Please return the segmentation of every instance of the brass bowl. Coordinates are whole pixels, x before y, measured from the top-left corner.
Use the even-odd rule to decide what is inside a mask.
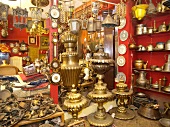
[[[0,92],[0,99],[3,99],[1,100],[6,101],[7,98],[11,97],[11,92],[9,90],[5,89],[1,91]]]
[[[160,124],[165,127],[170,127],[170,119],[166,118],[161,118],[159,121]]]
[[[146,118],[150,119],[157,120],[161,118],[161,115],[159,111],[159,108],[154,109],[156,108],[145,106],[148,105],[149,105],[149,103],[147,104],[142,103],[139,108],[137,112],[138,112],[138,114]]]

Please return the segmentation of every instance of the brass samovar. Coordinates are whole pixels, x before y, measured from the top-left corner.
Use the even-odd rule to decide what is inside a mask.
[[[118,84],[116,84],[116,89],[113,89],[112,91],[117,97],[117,106],[119,107],[114,107],[113,109],[109,110],[109,112],[110,114],[115,113],[115,118],[124,120],[133,119],[135,116],[134,112],[131,110],[127,108],[126,108],[129,103],[130,98],[133,93],[133,90],[132,89],[128,90],[127,85],[128,84],[125,84],[123,80],[120,80]]]
[[[77,51],[75,51],[77,43],[77,35],[74,34],[69,31],[67,31],[63,33],[60,39],[63,44],[64,42],[64,46],[66,50],[66,51],[61,54],[61,58],[62,60],[60,74],[61,72],[62,84],[62,88],[65,89],[61,91],[65,91],[61,96],[62,99],[59,101],[64,101],[65,95],[66,97],[66,92],[70,92],[71,90],[72,85],[74,84],[77,89],[78,84],[79,76],[82,69],[82,68],[79,64],[78,54]],[[62,106],[63,103],[64,102],[60,102]]]
[[[104,74],[105,72],[109,70],[111,63],[112,65],[114,61],[113,60],[109,58],[109,54],[108,53],[104,53],[104,50],[103,45],[101,45],[99,46],[99,50],[96,54],[95,52],[92,59],[90,59],[91,65],[91,66],[97,74],[98,81],[95,85],[93,90],[90,92],[89,92],[87,96],[93,101],[97,103],[98,103],[97,111],[96,112],[91,114],[87,116],[87,119],[89,123],[95,126],[102,127],[108,126],[112,124],[113,122],[113,118],[107,113],[106,112],[105,108],[103,107],[103,103],[107,101],[112,99],[113,98],[113,94],[107,90],[107,84],[103,82]]]

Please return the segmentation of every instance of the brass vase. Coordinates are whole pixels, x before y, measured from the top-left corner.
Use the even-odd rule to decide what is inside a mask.
[[[97,74],[98,81],[95,85],[94,89],[90,92],[88,93],[87,97],[91,99],[94,102],[98,103],[97,111],[96,112],[91,114],[87,116],[87,119],[89,123],[95,126],[102,127],[108,126],[112,124],[113,122],[113,118],[107,113],[106,112],[105,108],[103,107],[103,103],[113,98],[113,94],[110,92],[108,90],[106,86],[107,86],[107,84],[103,82],[104,74],[105,72],[109,70],[110,66],[111,63],[112,65],[114,61],[111,59],[110,59],[108,54],[106,53],[104,53],[104,49],[102,45],[99,46],[99,50],[96,54],[95,52],[92,59],[90,59],[91,65],[91,66]]]

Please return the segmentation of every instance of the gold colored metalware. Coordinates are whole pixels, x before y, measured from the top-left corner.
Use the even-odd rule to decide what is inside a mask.
[[[89,123],[95,126],[102,127],[108,126],[112,124],[113,122],[113,118],[107,113],[106,112],[105,108],[103,107],[103,103],[113,98],[113,94],[107,90],[107,84],[103,82],[104,74],[105,72],[109,70],[110,66],[111,63],[112,65],[114,61],[111,59],[110,59],[108,54],[106,53],[104,53],[104,49],[102,45],[99,46],[99,51],[96,53],[94,53],[93,58],[89,60],[92,63],[91,66],[93,69],[97,74],[98,82],[96,83],[94,88],[93,91],[89,92],[87,96],[93,101],[97,103],[98,103],[97,111],[96,112],[91,114],[87,116],[87,119]]]
[[[125,120],[132,119],[136,116],[135,115],[133,111],[126,108],[126,105],[127,107],[131,94],[132,96],[133,91],[132,89],[128,90],[127,88],[127,84],[126,83],[125,85],[123,80],[120,80],[118,84],[116,84],[116,89],[112,89],[114,90],[112,91],[117,97],[117,103],[118,107],[114,108],[109,111],[110,114],[115,113],[115,118]]]
[[[69,124],[76,122],[82,119],[80,118],[79,120],[78,115],[78,114],[87,103],[87,99],[79,93],[78,94],[77,89],[75,85],[73,83],[72,88],[72,89],[70,93],[68,93],[68,97],[64,102],[64,106],[67,107],[67,111],[72,113],[72,117],[74,117],[70,120]]]

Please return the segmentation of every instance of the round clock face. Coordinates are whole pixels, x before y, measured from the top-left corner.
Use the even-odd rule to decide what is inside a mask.
[[[59,66],[59,62],[57,60],[53,60],[51,64],[52,68],[57,69]]]
[[[12,49],[12,53],[17,54],[19,51],[18,47],[13,47]]]
[[[59,74],[57,73],[53,73],[51,76],[51,81],[54,83],[58,83],[59,82],[61,78]]]
[[[52,28],[57,28],[58,26],[57,22],[55,21],[53,21],[52,24]]]
[[[55,7],[56,8],[52,8],[50,12],[51,17],[55,19],[59,18],[60,13],[59,15],[59,9]]]

